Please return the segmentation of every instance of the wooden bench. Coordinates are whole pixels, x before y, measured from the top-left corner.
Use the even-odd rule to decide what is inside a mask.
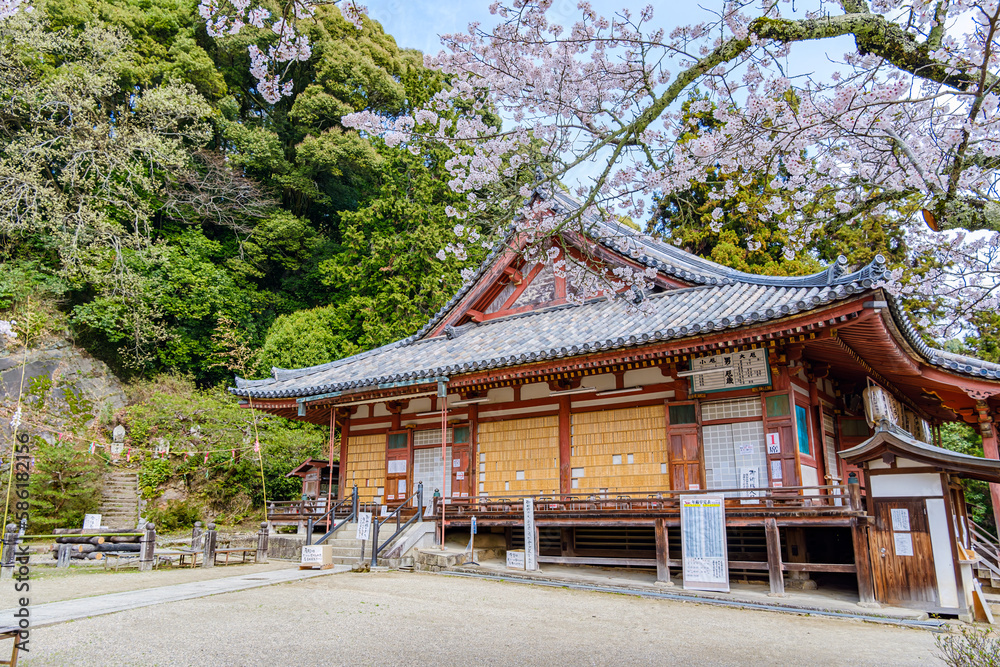
[[[108,552],[103,554],[103,561],[105,570],[108,570],[111,562],[114,561],[114,570],[118,571],[120,564],[125,563],[126,565],[131,564],[133,560],[138,564],[140,556],[139,552]]]
[[[18,661],[20,634],[20,629],[12,626],[0,627],[0,640],[9,639],[13,639],[13,645],[10,660],[0,660],[0,665],[8,665],[11,667],[16,667]]]
[[[201,551],[182,549],[167,549],[163,550],[158,550],[154,551],[154,568],[156,563],[165,562],[172,562],[173,557],[177,557],[178,565],[182,567],[187,566],[193,568],[197,566],[198,556],[203,555]],[[186,559],[190,559],[190,564],[185,563]]]
[[[228,565],[230,560],[230,555],[239,553],[241,557],[240,563],[246,563],[248,560],[247,553],[252,555],[252,562],[256,562],[256,547],[250,547],[246,548],[231,548],[215,549],[215,564],[219,564],[219,556],[224,555],[225,557],[223,565]]]

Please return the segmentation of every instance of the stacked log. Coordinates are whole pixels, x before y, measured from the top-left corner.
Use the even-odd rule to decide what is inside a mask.
[[[116,533],[124,533],[139,532],[135,529],[117,529],[86,530],[79,528],[54,529],[53,534],[57,535],[55,544],[52,549],[53,558],[58,558],[59,546],[63,544],[69,545],[70,558],[78,560],[99,560],[103,558],[105,553],[138,553],[140,549],[140,535],[112,535]],[[109,536],[87,534],[94,532],[99,532]]]

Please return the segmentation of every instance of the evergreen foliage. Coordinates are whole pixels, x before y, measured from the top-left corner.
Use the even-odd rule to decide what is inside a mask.
[[[100,504],[101,472],[104,466],[98,460],[69,443],[61,442],[51,444],[41,438],[34,438],[31,447],[34,465],[29,484],[29,527],[32,532],[38,534],[49,533],[54,528],[83,526],[84,514],[97,512]]]

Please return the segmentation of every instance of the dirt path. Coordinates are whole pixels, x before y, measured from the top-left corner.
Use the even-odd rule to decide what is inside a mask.
[[[932,632],[853,621],[721,608],[704,605],[423,574],[378,574],[345,574],[140,609],[34,630],[24,665],[110,664],[121,665],[475,665],[661,665],[684,664],[736,665],[749,664],[938,665]]]
[[[30,599],[32,604],[41,604],[56,601],[177,584],[294,567],[290,562],[272,562],[259,565],[251,564],[209,568],[160,568],[153,572],[140,572],[134,567],[117,571],[106,571],[101,565],[58,569],[51,567],[35,567],[31,568]],[[0,609],[15,606],[18,595],[10,581],[0,582]]]

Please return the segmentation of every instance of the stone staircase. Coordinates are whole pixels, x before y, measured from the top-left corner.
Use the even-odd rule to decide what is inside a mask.
[[[333,564],[355,565],[361,563],[366,564],[370,563],[372,546],[370,541],[364,543],[364,556],[362,560],[362,541],[356,539],[357,524],[352,522],[342,527],[330,538],[323,543],[332,546],[332,560]],[[379,565],[405,566],[412,565],[412,558],[403,558],[401,554],[395,554],[398,546],[412,536],[432,529],[433,524],[418,524],[412,526],[396,538],[392,543],[388,542],[395,529],[387,530],[380,534],[380,545],[387,545],[378,559]],[[384,558],[386,554],[392,555],[392,558]]]
[[[339,529],[333,536],[323,543],[331,546],[333,564],[356,565],[361,559],[362,541],[356,539],[357,524],[351,523]],[[370,545],[366,543],[365,554],[365,562],[369,561],[371,556]]]
[[[101,511],[102,519],[102,525],[113,529],[136,528],[139,517],[139,505],[138,474],[131,472],[115,471],[105,474],[103,482]]]

